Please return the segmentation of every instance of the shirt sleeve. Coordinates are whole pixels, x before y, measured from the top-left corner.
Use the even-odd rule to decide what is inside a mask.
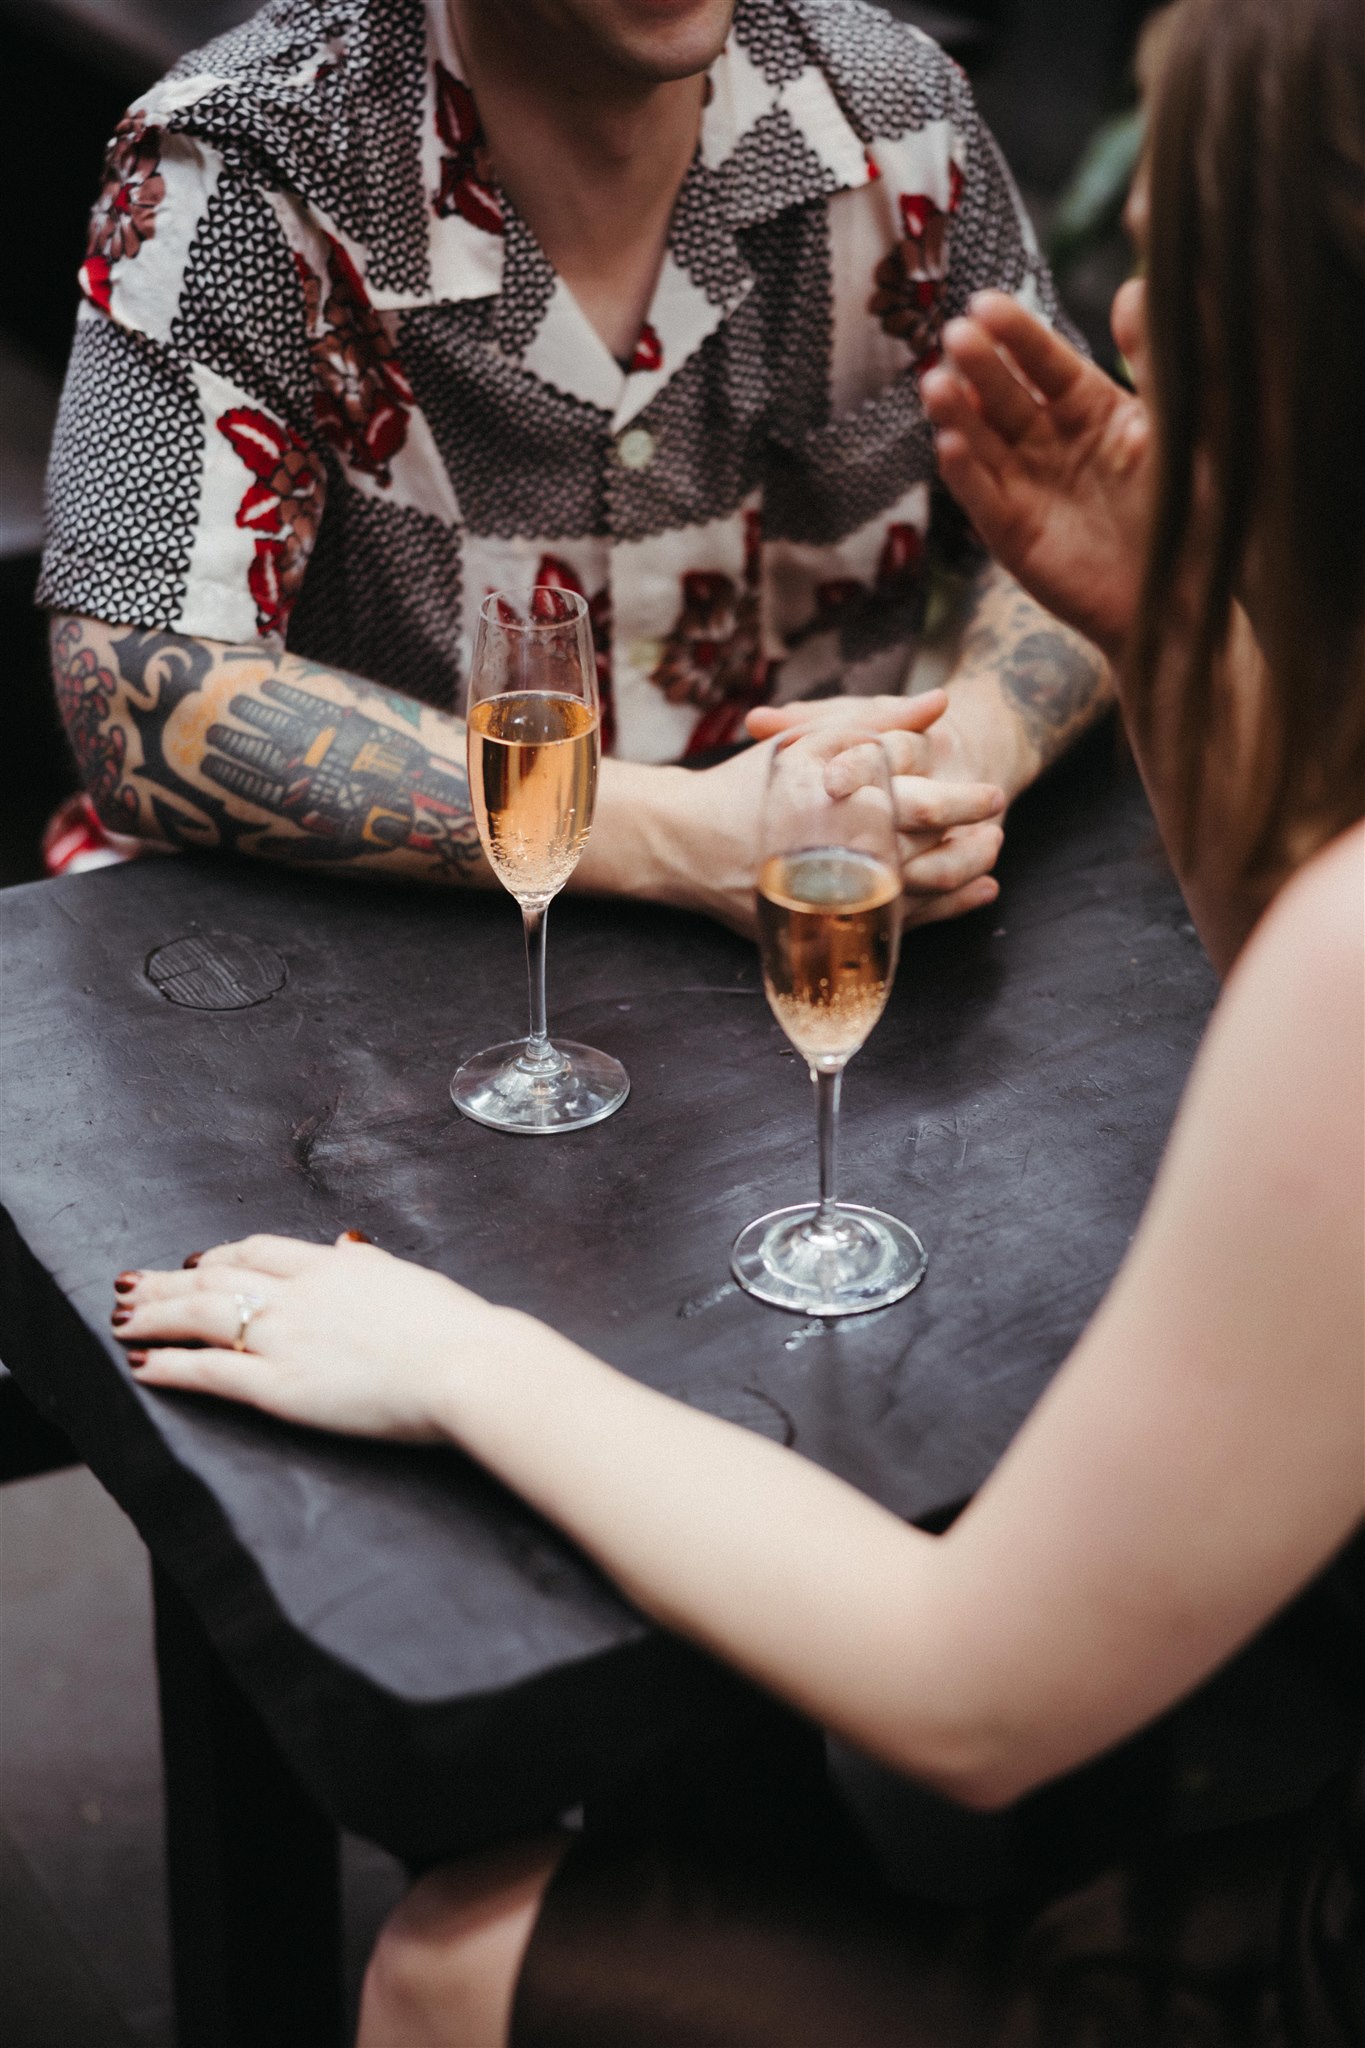
[[[953,213],[948,225],[947,273],[943,301],[944,319],[959,317],[975,293],[989,288],[1007,292],[1064,334],[1074,347],[1090,353],[1084,339],[1065,312],[1031,220],[996,139],[978,111],[965,77],[955,73],[953,99],[954,161],[958,175],[949,182]]]
[[[892,209],[893,244],[876,266],[871,311],[885,333],[907,349],[911,372],[920,376],[940,359],[943,326],[966,311],[973,294],[989,288],[1011,294],[1083,349],[1084,341],[1065,316],[1030,219],[996,141],[979,114],[965,76],[938,51],[941,72],[936,116],[890,140],[874,140],[869,152]]]
[[[248,173],[189,135],[160,131],[135,109],[115,133],[81,271],[82,300],[50,462],[47,539],[37,596],[49,608],[232,642],[281,641],[322,519],[326,474],[313,423],[307,319],[303,285],[269,196]]]

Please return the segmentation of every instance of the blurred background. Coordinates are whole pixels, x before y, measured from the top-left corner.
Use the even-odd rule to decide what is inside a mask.
[[[158,1745],[145,1558],[133,1530],[88,1474],[75,1468],[0,1486],[0,2039],[7,2048],[173,2048],[165,1935]],[[0,752],[0,888],[38,877],[41,826],[75,779],[50,700],[43,623],[31,603],[40,549],[43,470],[76,308],[75,280],[106,141],[123,109],[184,52],[253,13],[258,0],[0,0],[0,75],[6,83],[0,162],[9,199],[5,284],[0,290],[0,677],[5,723]],[[1111,359],[1106,312],[1130,260],[1118,218],[1138,143],[1131,58],[1150,0],[883,0],[897,14],[930,30],[966,67],[1053,257],[1067,303],[1102,360]],[[402,1876],[377,1850],[351,1841],[344,1852],[351,1985]]]

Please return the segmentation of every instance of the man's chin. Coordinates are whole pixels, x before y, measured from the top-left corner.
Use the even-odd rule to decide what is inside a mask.
[[[617,68],[643,80],[662,82],[693,76],[709,69],[725,44],[733,14],[732,0],[609,0],[607,6],[584,8],[580,18],[592,24],[600,49]]]

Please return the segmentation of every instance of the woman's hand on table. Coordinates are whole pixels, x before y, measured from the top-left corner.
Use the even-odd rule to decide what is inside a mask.
[[[1153,436],[1145,389],[1145,286],[1134,280],[1118,293],[1113,318],[1115,337],[1133,369],[1139,395],[1128,393],[1015,300],[995,291],[974,298],[969,317],[950,322],[944,335],[945,361],[921,380],[924,405],[936,429],[939,471],[998,562],[1042,605],[1098,645],[1113,662],[1121,658],[1136,612],[1153,499]]]
[[[141,1384],[238,1398],[291,1422],[345,1433],[429,1443],[448,1437],[438,1420],[442,1394],[461,1355],[496,1360],[527,1328],[527,1319],[484,1300],[440,1275],[394,1257],[371,1245],[343,1239],[331,1247],[261,1234],[205,1252],[191,1270],[125,1274],[118,1281],[115,1333],[126,1346]],[[247,1348],[233,1349],[240,1333]]]
[[[951,712],[949,694],[937,689],[909,697],[831,698],[756,709],[748,715],[748,730],[759,739],[845,727],[851,737],[871,733],[879,737],[890,759],[905,895],[906,923],[916,924],[951,918],[991,904],[1000,892],[991,874],[1003,842],[1004,793],[997,785],[977,779]]]

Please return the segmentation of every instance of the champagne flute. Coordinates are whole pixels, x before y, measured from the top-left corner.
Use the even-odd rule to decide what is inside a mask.
[[[479,837],[495,874],[521,906],[528,961],[530,1028],[526,1040],[495,1045],[464,1061],[449,1084],[453,1102],[469,1118],[505,1132],[544,1134],[584,1128],[609,1116],[626,1100],[630,1081],[619,1061],[590,1047],[548,1037],[545,986],[545,924],[548,907],[577,864],[593,818],[600,753],[600,732],[596,669],[585,600],[575,592],[537,585],[524,615],[510,596],[492,592],[481,605],[470,680],[467,727],[469,785]]]
[[[916,1233],[893,1216],[835,1198],[836,1141],[843,1069],[882,1016],[894,975],[899,941],[901,882],[888,757],[877,739],[817,733],[794,739],[774,752],[761,821],[761,864],[756,894],[765,991],[777,1022],[808,1063],[818,1098],[820,1200],[764,1215],[743,1229],[732,1246],[731,1270],[742,1287],[767,1303],[814,1316],[829,1317],[867,1312],[897,1300],[920,1283],[927,1258]]]

